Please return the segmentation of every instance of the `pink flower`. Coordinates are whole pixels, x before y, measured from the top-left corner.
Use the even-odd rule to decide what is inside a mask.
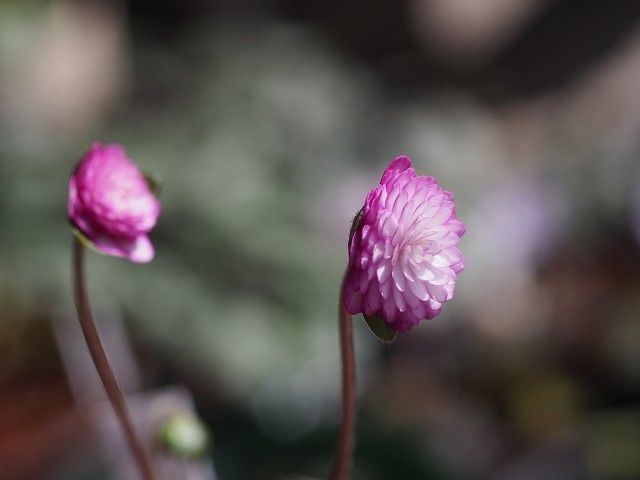
[[[424,319],[430,319],[440,314],[443,303],[452,299],[457,276],[464,268],[464,256],[457,246],[466,226],[457,219],[453,195],[441,188],[432,176],[417,176],[408,157],[400,156],[387,167],[378,186],[369,192],[363,208],[356,219],[349,245],[349,264],[343,292],[344,306],[351,315],[362,313],[368,316],[381,316],[394,331],[406,332]]]
[[[119,145],[104,145],[95,142],[78,164],[69,182],[68,215],[72,224],[102,253],[119,257],[124,257],[132,261],[141,263],[148,262],[154,257],[154,248],[147,234],[155,226],[161,210],[160,204],[151,191],[144,176],[138,168],[127,156],[123,147]]]

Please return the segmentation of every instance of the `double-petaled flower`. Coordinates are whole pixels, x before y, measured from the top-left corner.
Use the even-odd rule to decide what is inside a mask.
[[[72,225],[102,253],[114,256],[126,258],[134,262],[144,263],[150,261],[154,256],[154,248],[148,236],[149,232],[155,226],[161,210],[160,203],[152,192],[145,177],[135,164],[128,158],[124,149],[119,145],[103,145],[96,142],[83,157],[76,168],[69,182],[68,215]]]
[[[364,206],[355,219],[349,244],[349,264],[343,288],[344,306],[348,313],[381,317],[396,332],[406,332],[424,319],[431,319],[439,314],[444,303],[452,299],[457,276],[465,266],[463,254],[457,246],[465,230],[465,225],[457,218],[453,195],[441,188],[432,176],[417,176],[408,157],[400,156],[387,167],[378,186],[371,190],[367,196]]]

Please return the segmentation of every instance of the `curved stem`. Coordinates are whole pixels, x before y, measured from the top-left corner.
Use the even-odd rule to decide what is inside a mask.
[[[353,462],[353,454],[355,443],[356,397],[355,368],[353,338],[352,317],[344,308],[343,296],[341,287],[339,307],[339,323],[342,370],[342,420],[335,462],[331,476],[331,480],[349,480]]]
[[[93,319],[86,289],[86,284],[84,274],[84,247],[78,239],[74,237],[73,252],[74,276],[74,286],[75,302],[80,325],[93,361],[105,390],[126,438],[127,443],[139,468],[143,480],[155,480],[150,460],[140,440],[136,435],[124,397],[119,387],[113,371],[110,365]]]

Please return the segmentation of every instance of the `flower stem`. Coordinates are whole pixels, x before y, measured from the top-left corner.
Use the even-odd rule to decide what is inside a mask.
[[[335,461],[330,480],[349,480],[353,462],[353,454],[355,443],[356,399],[355,368],[353,338],[352,317],[344,308],[343,296],[341,287],[339,307],[339,323],[342,370],[342,418]]]
[[[73,250],[74,276],[74,287],[75,301],[79,322],[87,345],[98,374],[124,433],[129,448],[139,468],[143,480],[154,480],[155,478],[150,460],[141,441],[137,436],[122,392],[119,387],[113,371],[110,365],[93,319],[87,293],[84,272],[84,247],[78,238],[74,237]]]

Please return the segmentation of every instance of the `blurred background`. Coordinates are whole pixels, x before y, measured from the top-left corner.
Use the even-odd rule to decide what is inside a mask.
[[[462,244],[469,265],[459,280],[456,298],[437,319],[422,324],[390,346],[379,345],[360,317],[354,318],[359,369],[359,439],[354,480],[475,479],[639,479],[640,467],[640,2],[629,0],[182,0],[81,1],[1,0],[0,5],[0,475],[3,480],[121,480],[109,442],[121,443],[117,433],[82,414],[97,397],[84,382],[93,375],[77,333],[70,289],[70,233],[66,219],[67,180],[77,160],[94,140],[122,143],[139,166],[163,177],[163,216],[153,235],[158,257],[144,267],[92,254],[88,263],[90,292],[116,364],[131,393],[174,396],[198,415],[216,440],[204,455],[222,480],[269,480],[295,475],[325,478],[330,470],[340,411],[336,306],[349,222],[391,158],[401,153],[411,155],[417,172],[433,175],[455,195],[468,231]]]

